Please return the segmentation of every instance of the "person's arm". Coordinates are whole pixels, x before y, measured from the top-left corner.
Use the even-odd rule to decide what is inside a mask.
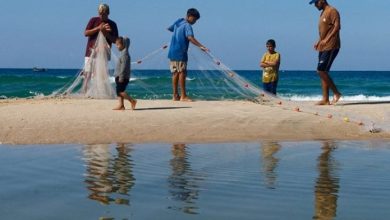
[[[207,51],[209,51],[209,49],[204,46],[193,36],[189,36],[187,37],[189,41],[193,44],[197,46],[202,50],[206,52]]]
[[[275,62],[274,69],[275,67],[276,71],[278,71],[280,66],[281,59],[281,55],[278,53],[277,60]]]
[[[264,68],[269,67],[273,67],[269,64],[267,64],[269,63],[265,61],[260,63],[260,67]]]
[[[275,61],[270,61],[264,62],[267,64],[271,67],[278,67],[278,66],[280,63],[280,57],[279,55]]]
[[[264,56],[260,64],[260,66],[264,68],[269,67],[273,67],[278,68],[278,67],[280,64],[280,56],[278,56],[278,58],[274,61],[265,61],[265,56]]]
[[[106,23],[103,31],[102,31],[104,35],[107,39],[113,43],[115,43],[115,42],[119,35],[117,26],[116,25],[113,21],[112,23],[112,27],[108,24],[110,23]]]
[[[259,67],[260,66],[261,68],[265,68],[270,66],[266,63],[265,58],[265,54],[264,54],[261,60],[260,61]]]
[[[118,31],[116,26],[114,22],[113,27],[111,27],[109,23],[101,23],[101,24],[95,27],[91,28],[88,28],[94,25],[89,23],[84,33],[86,37],[92,36],[100,31],[104,34],[104,36],[108,38],[111,42],[115,42],[116,39],[118,35]]]
[[[174,30],[174,25],[172,25],[167,28],[168,31],[173,32]]]
[[[122,82],[120,83],[124,82],[124,73],[126,65],[128,65],[128,64],[125,59],[125,57],[119,57],[121,58],[117,61],[120,62],[120,65],[118,69],[117,70],[118,72],[119,82]]]
[[[262,61],[260,63],[260,67],[264,68],[269,67],[273,67],[277,66],[278,62],[279,61],[267,61],[265,60],[265,56],[264,54]]]
[[[96,19],[92,18],[91,18],[88,23],[84,33],[85,36],[88,37],[93,35],[97,33],[103,28],[103,24],[102,24],[95,26]]]
[[[100,31],[101,29],[100,25],[98,26],[97,26],[94,28],[87,30],[85,30],[85,33],[84,33],[86,37],[92,36],[93,35]]]

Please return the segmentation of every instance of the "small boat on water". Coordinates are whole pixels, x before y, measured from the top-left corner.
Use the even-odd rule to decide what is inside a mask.
[[[44,72],[48,70],[45,68],[33,67],[32,70],[34,72]]]

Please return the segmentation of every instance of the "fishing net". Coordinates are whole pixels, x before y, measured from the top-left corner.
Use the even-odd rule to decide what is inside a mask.
[[[86,60],[86,63],[83,69],[77,74],[76,78],[70,85],[66,85],[62,88],[56,91],[51,95],[56,96],[60,96],[77,97],[82,98],[84,97],[98,99],[110,99],[115,98],[115,94],[110,76],[109,66],[109,62],[111,55],[111,49],[104,36],[101,32],[99,32],[94,48],[92,50],[90,58]]]
[[[210,52],[205,52],[194,46],[190,46],[189,52],[188,71],[186,82],[188,96],[196,100],[248,100],[255,103],[285,110],[294,111],[298,113],[305,113],[329,119],[339,119],[351,123],[362,125],[372,132],[379,132],[381,127],[388,129],[389,126],[382,123],[376,123],[374,119],[347,111],[343,108],[339,108],[332,110],[322,106],[316,106],[311,102],[300,102],[281,98],[265,91],[259,86],[261,83],[261,70],[258,71],[257,81],[249,80],[230,68]],[[104,99],[110,99],[115,98],[114,87],[115,86],[114,79],[110,71],[110,62],[114,64],[117,60],[115,53],[110,53],[110,49],[102,33],[100,33],[90,59],[90,68],[85,68],[78,73],[74,81],[52,94],[56,96]],[[172,99],[172,76],[168,68],[169,64],[167,57],[168,45],[164,45],[132,63],[132,67],[130,83],[127,90],[132,97],[139,99],[147,99],[151,100],[162,99]]]

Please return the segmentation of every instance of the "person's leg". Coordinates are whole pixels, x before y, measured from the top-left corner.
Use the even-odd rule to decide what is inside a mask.
[[[276,94],[278,81],[275,81],[271,83],[272,85],[272,92],[275,96]]]
[[[318,74],[321,80],[322,94],[322,100],[316,103],[318,105],[328,105],[330,104],[329,99],[329,77],[327,72],[323,71],[318,71]]]
[[[124,99],[128,100],[131,104],[131,109],[134,110],[136,106],[137,100],[134,99],[125,92],[122,92],[121,95]]]
[[[178,87],[179,77],[179,73],[177,72],[173,73],[172,74],[172,81],[173,97],[173,101],[179,101],[180,99],[180,97],[178,93]]]
[[[331,104],[336,104],[341,97],[342,96],[341,94],[334,83],[331,77],[328,74],[329,82],[329,88],[332,90],[333,94],[333,98]]]
[[[186,71],[182,71],[184,72],[179,73],[179,82],[181,90],[181,96],[180,101],[192,101],[186,94]]]
[[[91,76],[91,61],[90,57],[85,57],[85,59],[83,71],[82,73],[84,78],[82,87],[82,91],[86,94],[88,89],[88,84],[90,80]]]
[[[119,77],[115,77],[116,89],[116,93],[118,98],[118,102],[119,102],[117,107],[113,108],[113,110],[125,110],[124,103],[124,99],[122,94],[124,90],[123,84],[124,83],[119,81]]]
[[[118,97],[118,102],[119,102],[117,107],[113,108],[113,110],[125,110],[124,103],[124,99],[120,94]]]
[[[327,51],[323,53],[322,59],[319,59],[323,62],[319,66],[319,74],[322,80],[326,86],[326,97],[329,105],[330,104],[334,104],[340,99],[341,95],[341,94],[338,90],[334,82],[331,77],[330,78],[329,72],[333,63],[333,62],[338,54],[339,50],[340,49],[336,49],[328,51]],[[331,103],[329,103],[329,89],[331,89],[333,93],[333,99]]]
[[[176,61],[170,61],[170,70],[172,74],[172,93],[173,95],[172,100],[175,101],[179,101],[180,99],[180,97],[178,93],[178,88],[179,72],[180,72],[178,68],[179,68],[178,63],[180,62]]]
[[[263,83],[263,89],[265,92],[272,93],[271,83]]]

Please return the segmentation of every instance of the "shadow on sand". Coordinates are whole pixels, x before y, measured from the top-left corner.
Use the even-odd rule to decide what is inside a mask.
[[[133,111],[137,111],[152,110],[173,110],[177,109],[192,108],[190,107],[155,107],[153,108],[137,108]]]
[[[342,103],[338,103],[336,104],[342,106],[347,105],[363,105],[378,104],[389,104],[390,102],[390,101],[369,101],[365,102],[352,102]]]

